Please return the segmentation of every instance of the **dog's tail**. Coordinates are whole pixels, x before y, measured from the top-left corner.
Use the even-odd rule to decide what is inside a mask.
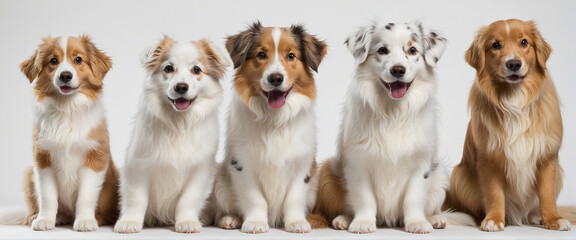
[[[4,208],[0,209],[0,225],[23,225],[28,214],[28,210],[26,208],[20,207],[10,207],[8,208]]]
[[[576,225],[576,206],[559,206],[558,209],[560,215],[564,218],[570,221],[571,225]]]
[[[475,226],[477,225],[475,219],[470,215],[466,213],[461,212],[457,212],[449,210],[441,213],[441,215],[445,217],[446,220],[448,225],[467,226]]]

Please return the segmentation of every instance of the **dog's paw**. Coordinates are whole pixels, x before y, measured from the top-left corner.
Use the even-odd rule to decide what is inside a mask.
[[[263,221],[247,221],[243,223],[242,226],[241,232],[245,233],[249,233],[253,234],[262,233],[268,232],[269,227],[267,223]]]
[[[134,221],[130,221],[122,220],[116,223],[114,228],[114,232],[119,233],[129,234],[134,233],[138,233],[142,231],[142,223]]]
[[[439,215],[435,215],[430,217],[429,216],[428,221],[433,225],[431,226],[435,229],[442,229],[446,228],[447,222],[444,216]]]
[[[31,226],[31,228],[35,231],[42,231],[53,230],[55,227],[55,220],[45,219],[40,219],[36,218],[38,219],[33,220]]]
[[[351,224],[349,225],[348,232],[362,234],[371,233],[375,232],[376,228],[376,226],[375,221],[357,220],[353,220]]]
[[[98,230],[98,221],[97,223],[96,219],[76,219],[74,222],[73,226],[73,230],[80,232],[89,232]]]
[[[308,222],[304,220],[305,221],[300,221],[292,222],[285,224],[285,230],[292,233],[309,233],[311,230],[311,226]]]
[[[350,217],[346,215],[339,215],[332,221],[332,225],[334,229],[339,230],[348,230],[351,221],[352,221]]]
[[[176,232],[183,233],[196,233],[200,232],[202,228],[202,224],[198,221],[195,221],[191,220],[189,221],[185,221],[179,222],[175,224],[175,228]]]
[[[495,220],[486,218],[482,221],[480,229],[483,231],[492,232],[504,231],[505,222],[500,220]]]
[[[239,228],[241,224],[241,220],[237,217],[232,215],[227,215],[223,217],[218,221],[217,226],[224,229],[237,229]]]
[[[557,219],[545,220],[543,221],[544,225],[545,228],[551,230],[565,231],[569,231],[571,229],[571,225],[569,221],[565,219],[559,218]]]
[[[405,229],[406,232],[418,234],[426,234],[431,233],[433,229],[433,225],[430,222],[426,221],[416,221],[418,222],[408,223],[406,224]]]

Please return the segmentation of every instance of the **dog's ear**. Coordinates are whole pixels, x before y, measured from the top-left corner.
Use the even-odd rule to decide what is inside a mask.
[[[231,64],[228,56],[223,53],[217,45],[207,39],[202,39],[197,42],[199,47],[200,51],[202,51],[206,57],[207,62],[209,69],[207,69],[207,74],[211,75],[215,79],[217,80],[223,77],[226,72],[226,68]]]
[[[163,38],[157,45],[145,50],[141,57],[141,62],[147,71],[152,72],[156,70],[158,64],[159,64],[164,53],[171,46],[176,42],[173,39],[166,35],[163,35]]]
[[[485,47],[484,47],[486,40],[486,35],[488,30],[488,26],[485,26],[476,33],[475,38],[468,49],[465,54],[465,59],[469,65],[476,69],[478,74],[483,71],[485,63]]]
[[[527,21],[529,22],[527,23],[531,25],[531,33],[533,37],[533,42],[534,40],[533,46],[536,53],[537,63],[538,68],[543,72],[545,72],[547,68],[546,67],[546,63],[551,54],[552,50],[550,46],[544,39],[533,21]]]
[[[236,35],[228,36],[225,44],[226,48],[229,53],[233,63],[235,69],[239,67],[246,59],[253,44],[257,37],[259,36],[263,29],[263,25],[258,21],[250,25],[248,29]]]
[[[291,25],[290,30],[292,35],[299,39],[299,45],[301,54],[303,57],[304,63],[308,65],[313,71],[318,72],[318,68],[322,60],[327,52],[327,45],[324,41],[320,40],[314,36],[307,33],[303,25]]]
[[[355,59],[357,64],[361,64],[367,59],[369,51],[370,44],[375,30],[376,30],[376,21],[371,24],[366,26],[361,27],[354,33],[349,36],[344,42]]]
[[[21,63],[20,65],[20,69],[28,79],[31,84],[37,76],[38,76],[42,69],[42,65],[38,59],[39,59],[40,52],[39,50],[35,50],[34,54],[26,60]]]
[[[435,66],[443,54],[446,46],[447,40],[443,35],[436,31],[425,28],[420,22],[414,24],[419,32],[419,36],[421,36],[424,48],[423,53],[424,58],[426,62],[429,66]]]
[[[89,59],[89,65],[95,77],[102,80],[107,73],[112,67],[112,63],[111,58],[95,46],[90,37],[86,35],[82,35],[78,38],[80,38],[81,42],[87,47]]]

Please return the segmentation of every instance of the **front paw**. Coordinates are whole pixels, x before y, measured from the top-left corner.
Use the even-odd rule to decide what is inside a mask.
[[[337,230],[348,230],[351,220],[351,219],[349,216],[345,215],[338,215],[332,222],[332,226]]]
[[[184,221],[176,223],[175,228],[176,231],[180,233],[196,233],[200,232],[202,228],[202,224],[198,221],[195,221],[192,220],[188,221]]]
[[[217,226],[224,229],[237,229],[239,228],[241,224],[241,220],[236,216],[232,215],[227,215],[223,217],[218,221]]]
[[[430,222],[426,221],[417,221],[419,222],[407,223],[407,225],[406,223],[405,230],[410,233],[421,234],[427,234],[432,232],[433,228],[432,224]]]
[[[127,234],[138,233],[142,231],[142,225],[144,225],[140,222],[123,220],[121,220],[116,223],[114,228],[114,232],[119,233]]]
[[[546,229],[553,230],[564,231],[568,231],[571,229],[571,225],[569,221],[565,219],[560,218],[556,218],[556,219],[543,220],[544,226]]]
[[[433,225],[431,226],[435,229],[442,229],[446,228],[447,222],[445,217],[440,215],[435,215],[430,217],[429,216],[428,221]]]
[[[74,222],[73,226],[73,230],[80,232],[87,232],[96,231],[98,228],[98,222],[95,220],[97,219],[76,219]]]
[[[358,220],[354,219],[356,220],[353,220],[348,229],[348,232],[355,233],[363,234],[367,233],[371,233],[375,232],[376,226],[375,221]]]
[[[35,231],[42,231],[53,230],[55,227],[55,220],[45,219],[40,219],[36,218],[38,219],[33,220],[31,226],[31,228]]]
[[[503,220],[499,220],[486,218],[482,221],[480,229],[483,231],[492,232],[494,232],[503,231],[504,229],[505,224]]]
[[[309,233],[311,230],[311,225],[305,220],[301,221],[298,221],[285,224],[285,230],[292,233]]]
[[[259,233],[263,233],[268,232],[269,227],[267,223],[263,221],[247,221],[243,223],[241,231],[244,233],[250,233],[254,234]]]

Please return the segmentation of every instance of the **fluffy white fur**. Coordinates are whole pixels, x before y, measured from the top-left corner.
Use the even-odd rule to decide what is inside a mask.
[[[144,83],[144,93],[137,113],[134,119],[134,128],[131,142],[127,151],[126,162],[121,179],[121,216],[114,229],[117,233],[131,233],[140,232],[144,224],[149,225],[160,225],[175,224],[175,231],[184,233],[199,232],[207,222],[200,219],[207,198],[211,192],[217,167],[215,156],[218,146],[218,108],[221,104],[222,90],[219,80],[207,74],[198,80],[191,70],[196,65],[206,72],[210,66],[205,66],[200,60],[203,54],[195,44],[187,41],[176,42],[167,49],[165,60],[159,63],[155,69],[148,69],[148,76]],[[188,99],[196,98],[185,111],[177,110],[168,98],[174,99],[182,96]],[[189,86],[189,90],[181,95],[174,90],[175,84],[184,83]],[[145,64],[154,61],[154,47],[144,60]],[[164,68],[169,64],[176,70],[172,73],[165,73]],[[211,44],[214,53],[221,55],[221,51]],[[221,56],[220,60],[226,60],[222,65],[228,65],[227,56]]]
[[[343,108],[343,118],[338,143],[338,155],[332,163],[336,173],[344,179],[344,186],[347,192],[347,214],[339,216],[331,222],[336,229],[347,229],[351,232],[358,233],[374,232],[377,226],[405,226],[406,231],[413,233],[430,233],[434,227],[442,227],[446,224],[444,218],[439,214],[449,182],[447,168],[437,158],[437,126],[436,80],[434,74],[434,68],[445,47],[445,39],[425,28],[420,23],[398,24],[386,24],[374,23],[360,29],[346,40],[346,44],[358,63],[354,78],[348,89],[346,102]],[[412,82],[403,98],[398,99],[393,97],[384,84],[396,81]],[[391,75],[392,66],[403,66],[406,70],[405,76],[398,78]],[[419,52],[414,55],[408,54],[408,50],[412,46]],[[389,53],[383,54],[378,52],[381,47],[386,47]]]

